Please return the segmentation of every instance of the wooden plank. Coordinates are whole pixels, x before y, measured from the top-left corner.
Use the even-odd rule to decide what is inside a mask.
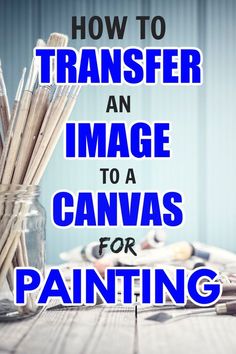
[[[43,315],[37,321],[32,330],[28,332],[28,333],[16,347],[16,353],[22,353],[20,354],[30,353],[35,354],[40,353],[48,354],[55,353],[74,353],[72,352],[80,353],[80,348],[89,340],[92,335],[94,324],[102,311],[102,307],[96,306],[91,309],[79,308],[80,307],[69,308],[65,308],[61,310],[51,311],[45,311]],[[71,347],[70,339],[74,336],[75,348]],[[73,323],[76,328],[73,329]],[[84,321],[85,317],[87,321]]]
[[[42,354],[63,354],[67,353],[74,354],[132,354],[155,354],[184,353],[234,354],[236,350],[236,338],[235,334],[236,322],[236,317],[226,316],[203,315],[164,324],[145,320],[158,309],[139,307],[137,321],[135,320],[134,307],[116,306],[102,306],[66,308],[59,310],[46,311],[39,316],[23,321],[6,324],[0,324],[0,353],[29,354]],[[177,312],[182,313],[183,309]]]
[[[138,309],[137,335],[139,354],[146,354],[148,349],[148,354],[156,353],[161,354],[179,353],[183,354],[196,353],[221,354],[223,353],[232,354],[236,352],[236,337],[235,333],[236,323],[236,317],[230,316],[203,315],[166,323],[160,323],[146,320],[146,318],[154,314],[156,311],[152,309],[149,313],[147,310]],[[183,313],[184,310],[178,310],[178,313]]]
[[[16,321],[14,322],[1,322],[0,325],[0,353],[6,353],[14,351],[14,350],[17,346],[28,333],[33,330],[34,326],[43,314],[40,314],[36,316],[28,319]]]
[[[103,311],[98,322],[95,327],[91,337],[84,348],[78,353],[91,354],[110,354],[112,353],[117,354],[126,353],[124,354],[134,353],[135,341],[135,321],[134,306],[103,306]],[[72,351],[72,354],[77,353]],[[66,348],[69,350],[69,347]]]
[[[4,353],[13,352],[17,354],[33,353],[32,354],[42,353],[66,354],[64,353],[77,354],[86,354],[91,353],[95,354],[118,353],[133,353],[135,338],[135,328],[134,307],[102,306],[89,307],[71,308],[54,311],[46,311],[36,319],[23,321],[6,325],[4,332],[1,332],[1,338],[4,337],[4,347],[1,339],[1,348]]]

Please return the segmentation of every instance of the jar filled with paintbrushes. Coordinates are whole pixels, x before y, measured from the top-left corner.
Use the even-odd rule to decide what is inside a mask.
[[[28,294],[25,305],[20,307],[14,306],[14,269],[17,267],[34,267],[44,274],[45,254],[45,210],[39,202],[39,186],[29,185],[11,185],[0,185],[0,321],[6,321],[19,319],[31,316],[37,313],[40,309],[35,303],[35,299],[32,294]]]
[[[0,60],[0,253],[0,318],[4,319],[23,318],[38,312],[35,300],[32,295],[28,295],[25,306],[16,308],[13,301],[14,283],[14,269],[19,266],[24,267],[33,266],[42,271],[44,262],[45,215],[43,209],[38,202],[39,190],[35,185],[39,184],[67,121],[75,106],[80,89],[80,86],[56,85],[53,81],[50,85],[42,86],[38,80],[39,74],[38,58],[34,57],[28,70],[24,69],[17,88],[13,106],[10,108],[4,77],[4,65],[2,66]],[[66,47],[68,43],[68,38],[65,34],[51,33],[46,43],[41,39],[37,40],[36,47]],[[55,67],[52,61],[52,72]]]

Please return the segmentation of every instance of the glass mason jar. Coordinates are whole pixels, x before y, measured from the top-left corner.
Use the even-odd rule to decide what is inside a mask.
[[[46,218],[44,209],[38,201],[39,193],[39,186],[29,185],[0,185],[0,321],[6,321],[19,319],[31,316],[41,309],[35,305],[35,297],[30,293],[27,297],[26,305],[22,306],[15,306],[13,293],[14,291],[14,267],[20,267],[29,266],[37,268],[44,275],[45,253],[45,222]]]

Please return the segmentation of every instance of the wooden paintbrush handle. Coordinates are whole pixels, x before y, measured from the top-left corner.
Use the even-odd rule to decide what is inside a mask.
[[[8,251],[7,255],[1,268],[0,275],[0,289],[2,285],[11,266],[13,258],[15,254],[18,244],[20,236],[20,232],[19,231],[16,235],[12,244]]]
[[[3,148],[3,143],[1,135],[0,136],[0,157],[1,159]]]
[[[223,284],[222,289],[222,295],[235,294],[236,296],[236,282],[235,284],[231,283],[232,284]]]
[[[61,96],[57,96],[56,98],[51,101],[48,108],[46,113],[42,124],[38,135],[37,140],[34,146],[34,149],[31,156],[27,171],[29,170],[32,163],[37,155],[40,151],[39,150],[42,140],[46,139],[45,138],[45,134],[47,134],[48,129],[48,125],[52,123],[50,122],[53,120],[51,116],[52,116],[53,113],[55,116],[55,111],[57,111],[61,98]]]
[[[19,103],[18,101],[14,101],[13,109],[12,114],[12,118],[11,118],[7,133],[6,138],[5,136],[4,146],[2,151],[2,155],[0,155],[0,180],[1,180],[6,161],[7,156],[11,141],[12,134],[16,119]]]
[[[55,106],[53,111],[42,134],[39,134],[37,142],[35,148],[36,152],[32,156],[24,181],[25,184],[30,183],[39,164],[41,160],[43,154],[45,150],[46,149],[52,135],[53,135],[58,119],[61,115],[66,103],[67,97],[63,96],[65,97],[59,97],[58,100],[60,102],[55,102]]]
[[[2,95],[4,96],[0,96],[0,106],[1,112],[0,112],[2,120],[2,125],[4,137],[6,136],[8,129],[10,118],[9,110],[8,105],[7,99],[6,96]]]
[[[35,171],[34,176],[30,182],[30,183],[34,184],[38,184],[43,174],[51,156],[64,127],[64,125],[71,113],[73,109],[76,102],[76,97],[70,98],[59,120],[51,138],[44,153],[38,166],[37,165],[37,170]]]
[[[11,145],[10,143],[9,151],[7,155],[6,162],[1,181],[2,184],[7,184],[11,183],[12,175],[14,170],[16,159],[19,149],[21,138],[25,125],[29,110],[32,96],[32,93],[29,91],[24,91],[20,104],[19,108],[18,117],[15,125],[15,129],[14,139],[11,140]]]
[[[48,106],[49,91],[48,87],[39,87],[34,94],[32,100],[30,109],[24,131],[22,137],[20,147],[18,154],[14,172],[12,180],[12,183],[22,183],[27,169],[30,158],[34,148],[35,140],[37,137],[44,117]]]

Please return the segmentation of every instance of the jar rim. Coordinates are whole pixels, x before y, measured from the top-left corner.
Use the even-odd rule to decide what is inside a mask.
[[[27,196],[39,196],[40,192],[40,186],[38,185],[28,184],[30,185],[24,184],[0,184],[0,196],[7,197],[5,196],[15,195],[19,194]]]

